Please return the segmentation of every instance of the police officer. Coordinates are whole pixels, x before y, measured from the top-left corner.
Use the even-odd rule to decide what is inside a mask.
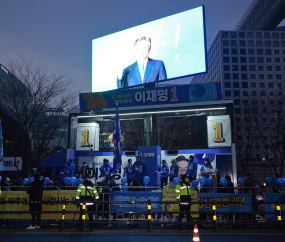
[[[109,164],[109,160],[107,159],[103,159],[103,164],[100,168],[100,173],[101,173],[100,177],[105,177],[105,176],[109,179],[110,179],[112,171],[112,167]]]
[[[197,168],[197,164],[194,160],[194,156],[192,155],[190,155],[189,158],[189,160],[186,172],[187,176],[192,180],[190,181],[196,180]]]
[[[191,194],[190,185],[186,180],[187,176],[188,175],[185,174],[181,175],[181,182],[176,186],[175,195],[180,204],[179,203],[180,212],[190,212],[191,206],[189,203],[190,200],[191,202]],[[181,223],[184,216],[184,214],[179,214],[179,219],[177,220]],[[186,214],[187,220],[187,222],[190,222],[191,219],[190,214]],[[178,226],[180,230],[182,226],[182,224],[179,224]],[[187,224],[187,229],[190,229],[190,224]]]
[[[83,200],[87,201],[86,202],[87,211],[94,211],[94,205],[95,199],[99,199],[98,193],[95,186],[91,181],[89,174],[88,173],[85,177],[84,182],[81,184],[79,184],[76,195],[76,201],[80,202],[80,205],[84,205],[83,204]],[[82,206],[80,208],[80,216],[79,221],[83,220],[82,219],[83,209],[82,211]],[[89,221],[93,221],[93,214],[91,213],[89,213]],[[90,222],[90,230],[94,232],[94,228],[92,224]],[[77,227],[76,231],[80,231],[80,223]]]

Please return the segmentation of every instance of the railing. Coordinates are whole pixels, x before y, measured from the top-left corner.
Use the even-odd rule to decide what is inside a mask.
[[[212,210],[211,212],[195,212],[191,211],[187,212],[169,211],[163,211],[155,212],[151,211],[151,204],[180,204],[175,201],[153,201],[149,200],[140,202],[140,201],[131,202],[123,201],[95,201],[94,205],[107,203],[108,204],[116,203],[129,204],[146,204],[148,208],[144,211],[132,211],[128,212],[116,211],[99,211],[95,209],[94,211],[86,211],[86,202],[85,200],[81,206],[81,214],[78,210],[74,211],[66,211],[66,200],[61,201],[42,201],[43,204],[57,203],[62,205],[62,211],[6,211],[0,211],[1,214],[18,213],[42,213],[40,214],[49,213],[61,213],[60,231],[64,231],[66,223],[71,223],[73,220],[66,221],[65,217],[68,212],[75,215],[79,213],[82,219],[81,224],[82,231],[85,231],[85,224],[94,224],[99,222],[103,224],[130,224],[131,215],[136,215],[141,214],[141,218],[136,220],[134,223],[147,224],[149,233],[151,230],[153,225],[158,224],[174,223],[180,225],[201,224],[205,224],[213,226],[215,232],[218,232],[218,224],[217,215],[231,215],[234,219],[227,220],[227,224],[260,224],[260,222],[253,219],[252,220],[239,220],[234,216],[238,216],[240,217],[250,215],[254,218],[255,214],[264,215],[273,214],[277,216],[277,220],[264,220],[263,224],[277,224],[279,231],[282,231],[282,222],[281,217],[284,212],[281,212],[281,205],[285,204],[285,202],[249,202],[252,204],[262,205],[269,204],[274,204],[276,207],[276,212],[262,212],[258,211],[250,212],[217,212],[217,205],[226,204],[226,205],[235,203],[236,202],[197,202],[189,201],[190,205],[199,204],[211,204]],[[206,219],[198,221],[196,220],[188,222],[163,222],[165,221],[155,222],[155,217],[158,213],[160,216],[167,215],[172,216],[178,214],[193,214],[206,215]],[[112,214],[114,220],[110,221],[110,215],[108,220],[102,221],[98,218],[97,214]],[[86,221],[86,214],[95,214],[95,221]],[[17,201],[0,201],[0,205],[8,203],[17,203]],[[125,219],[118,219],[117,214],[129,216]],[[243,203],[237,202],[236,203],[240,205]],[[16,224],[16,221],[12,222]]]

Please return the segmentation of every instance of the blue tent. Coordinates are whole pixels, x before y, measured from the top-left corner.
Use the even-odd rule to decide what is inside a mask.
[[[64,149],[51,156],[46,159],[39,164],[38,169],[52,169],[50,180],[54,180],[56,175],[58,175],[62,177],[65,175],[60,172],[65,172],[65,166],[67,158],[67,149]]]

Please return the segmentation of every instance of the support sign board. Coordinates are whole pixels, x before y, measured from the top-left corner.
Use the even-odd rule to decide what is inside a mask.
[[[100,131],[99,128],[99,124],[95,123],[78,123],[77,131],[76,150],[87,151],[91,151],[91,149],[94,151],[99,151],[99,135]]]
[[[228,115],[225,115],[221,116],[208,116],[207,118],[207,122],[208,142],[208,147],[210,148],[223,147],[231,147],[232,142],[231,135],[231,128],[230,119]]]

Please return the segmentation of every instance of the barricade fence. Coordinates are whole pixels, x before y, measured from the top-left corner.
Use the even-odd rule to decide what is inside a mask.
[[[178,210],[174,211],[165,210],[157,211],[158,207],[162,206],[166,207],[174,205],[179,207],[179,203],[177,200],[173,201],[157,201],[149,199],[143,201],[131,200],[127,197],[128,201],[123,201],[123,197],[119,197],[120,201],[116,195],[122,193],[121,191],[107,192],[102,191],[108,187],[98,187],[100,199],[95,201],[92,211],[86,209],[86,202],[81,206],[81,215],[79,207],[74,203],[74,199],[70,199],[65,197],[59,200],[42,200],[43,207],[49,205],[57,206],[58,209],[28,212],[28,206],[24,210],[16,209],[15,205],[19,206],[23,204],[22,198],[18,199],[3,200],[1,194],[0,207],[0,217],[6,214],[5,218],[13,219],[13,223],[16,222],[23,223],[22,219],[30,219],[30,213],[40,213],[44,216],[45,215],[55,214],[59,224],[61,224],[61,231],[66,223],[75,223],[74,219],[78,220],[79,216],[84,216],[81,222],[82,230],[86,223],[115,224],[130,224],[134,223],[141,224],[147,224],[149,232],[152,225],[163,224],[170,224],[174,225],[181,224],[198,224],[211,225],[216,232],[219,222],[229,224],[259,224],[262,222],[256,219],[256,215],[263,216],[262,224],[267,223],[278,225],[279,230],[282,230],[282,221],[281,216],[284,216],[285,202],[275,201],[276,202],[253,201],[250,198],[250,201],[219,201],[215,200],[209,201],[193,201],[188,201],[191,205],[191,211],[182,213]],[[239,208],[246,205],[251,207],[253,211],[243,212],[238,209],[234,211],[217,211],[217,207],[228,207],[235,205]],[[191,214],[192,219],[189,223],[185,222],[178,222],[177,218],[181,214]],[[274,212],[262,211],[255,209],[259,206],[263,207],[269,205],[275,208]],[[129,207],[129,211],[116,211],[111,209],[112,205],[120,206],[124,209]],[[197,210],[192,210],[194,206],[207,207],[209,211]],[[94,221],[85,221],[89,214],[92,214]],[[116,199],[110,201],[110,194],[115,195]],[[66,193],[72,191],[57,191],[55,192]],[[270,215],[274,215],[272,219],[265,218]],[[69,207],[73,207],[73,210],[68,210]],[[22,215],[20,218],[13,215]],[[166,193],[173,189],[167,189]],[[28,201],[24,200],[24,203],[28,204]],[[1,209],[4,205],[6,209]],[[85,209],[82,208],[85,204]],[[136,210],[138,207],[140,211]]]

